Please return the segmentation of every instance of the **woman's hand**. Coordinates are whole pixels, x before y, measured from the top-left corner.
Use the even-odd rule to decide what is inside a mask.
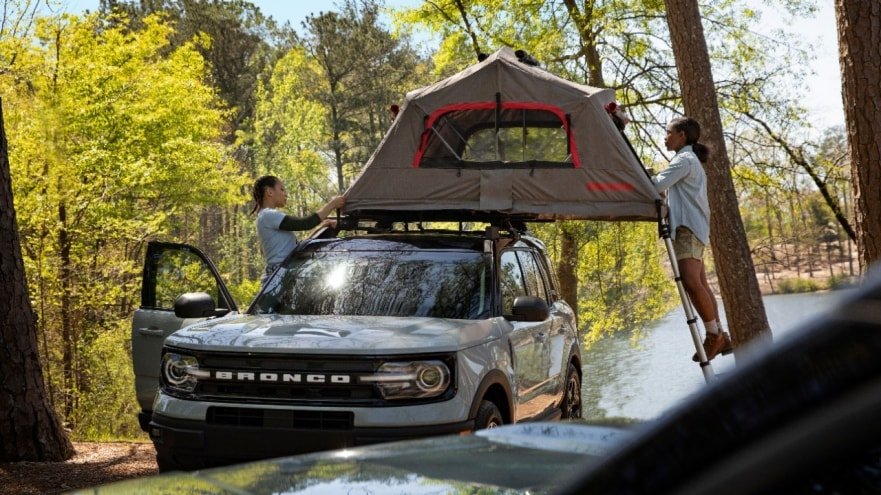
[[[328,206],[329,204],[331,206],[331,210],[338,209],[342,208],[345,204],[346,200],[345,197],[340,195],[333,198],[329,201]]]
[[[331,212],[336,209],[342,208],[346,203],[345,197],[340,195],[333,198],[319,210],[318,215],[322,220],[326,219]]]

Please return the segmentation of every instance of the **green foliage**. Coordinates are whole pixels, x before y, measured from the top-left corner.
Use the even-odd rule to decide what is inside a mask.
[[[604,336],[620,331],[641,328],[641,324],[655,320],[665,314],[678,303],[670,276],[662,267],[662,257],[666,252],[657,240],[656,226],[648,224],[612,224],[597,222],[589,222],[586,229],[587,241],[580,250],[579,279],[579,315],[583,327],[588,329],[585,335],[585,343],[588,347]],[[638,340],[640,336],[637,331],[633,339]]]
[[[19,49],[13,65],[0,72],[0,89],[9,105],[8,131],[15,198],[31,293],[38,316],[41,351],[52,400],[77,435],[108,437],[115,430],[128,436],[135,413],[101,424],[98,411],[129,411],[132,395],[130,363],[118,349],[127,347],[125,326],[138,299],[142,241],[189,229],[188,216],[207,206],[241,202],[240,189],[247,179],[240,176],[220,141],[227,116],[212,87],[206,84],[207,68],[193,41],[172,49],[168,42],[174,30],[158,16],[144,18],[139,30],[131,29],[125,17],[103,18],[95,15],[84,18],[66,16],[38,19],[33,42],[26,45],[0,39],[0,54]],[[113,374],[103,367],[113,362]]]
[[[170,251],[163,254],[162,258],[157,262],[156,283],[156,307],[172,308],[177,297],[186,292],[203,292],[213,296],[215,301],[219,300],[218,294],[219,290],[212,273],[205,267],[200,258],[186,251]]]
[[[499,0],[482,0],[464,4],[446,0],[422,4],[415,8],[398,12],[395,18],[398,27],[420,25],[441,38],[441,44],[434,56],[436,74],[447,75],[473,63],[477,50],[488,54],[503,46],[526,49],[550,70],[571,79],[604,86],[608,77],[623,91],[625,103],[638,102],[641,94],[654,94],[656,103],[663,103],[676,89],[672,64],[665,69],[658,67],[657,38],[641,33],[665,32],[662,1],[629,1],[576,3],[578,11],[569,10],[563,2],[503,2]],[[607,334],[628,329],[660,316],[675,304],[674,286],[661,266],[662,247],[656,244],[655,226],[618,224],[612,225],[590,222],[580,236],[578,253],[560,253],[559,225],[537,227],[540,236],[548,241],[556,265],[564,257],[577,256],[578,301],[577,310],[581,327],[588,329],[585,340],[588,345]],[[603,67],[612,67],[611,72],[604,74]]]
[[[258,175],[269,174],[278,176],[288,185],[289,203],[299,215],[304,215],[319,207],[332,191],[328,175],[328,164],[321,151],[329,129],[327,125],[328,109],[317,101],[308,97],[309,90],[321,76],[321,68],[311,59],[302,48],[293,48],[279,60],[273,69],[268,82],[258,90],[255,129],[256,158]]]
[[[735,151],[741,159],[731,172],[740,194],[741,211],[755,262],[761,271],[772,272],[783,270],[799,273],[806,272],[811,273],[826,263],[841,262],[846,254],[841,252],[836,259],[829,250],[833,241],[840,247],[847,242],[847,235],[841,219],[850,216],[847,206],[853,204],[853,192],[849,182],[850,168],[846,155],[846,146],[842,128],[833,128],[825,131],[819,141],[796,145],[781,141],[767,142],[753,131],[746,131],[735,140]],[[840,217],[834,214],[835,209],[842,213]],[[746,153],[741,152],[746,148],[744,141],[749,147]]]
[[[227,286],[234,300],[239,307],[239,311],[244,311],[257,294],[260,288],[261,283],[259,278],[255,279],[245,280],[239,283],[229,284]]]
[[[854,287],[856,285],[856,281],[855,277],[850,276],[842,274],[838,274],[830,277],[828,283],[828,288],[831,290],[836,290]]]
[[[316,151],[331,157],[335,169],[338,189],[343,191],[350,180],[357,175],[390,126],[393,117],[388,109],[390,104],[399,103],[406,92],[422,81],[417,80],[422,71],[417,69],[421,63],[406,37],[394,37],[379,21],[380,5],[373,0],[346,0],[340,6],[340,12],[324,12],[308,17],[304,24],[307,32],[301,44],[309,59],[309,84],[300,88],[303,97],[324,107],[326,132],[322,148]],[[288,91],[283,86],[278,91]]]
[[[85,388],[79,392],[78,406],[68,422],[77,427],[73,430],[73,439],[80,441],[134,440],[147,440],[147,435],[141,430],[137,420],[137,414],[140,410],[133,392],[134,379],[130,348],[130,318],[123,317],[115,321],[109,321],[96,330],[97,337],[87,345],[83,345],[80,350],[83,363]]]
[[[579,238],[577,278],[579,282],[577,311],[579,319],[579,326],[585,331],[585,345],[590,346],[606,335],[639,328],[645,323],[661,317],[678,303],[671,275],[665,267],[666,251],[657,240],[656,225],[643,223],[623,223],[583,222]],[[545,240],[553,263],[558,264],[560,260],[559,224],[536,224],[534,228],[537,236]],[[636,341],[640,336],[637,330],[632,336]]]
[[[778,291],[783,294],[800,293],[813,292],[821,289],[820,283],[812,279],[798,278],[793,279],[784,279],[779,281],[778,287]]]
[[[274,61],[276,53],[271,44],[283,44],[292,34],[284,29],[280,29],[272,19],[265,17],[254,4],[241,0],[228,0],[220,2],[208,0],[162,0],[145,2],[104,0],[101,7],[103,13],[123,12],[132,20],[130,24],[140,31],[151,15],[161,14],[174,29],[169,39],[169,46],[173,49],[189,44],[193,39],[200,38],[205,41],[198,43],[195,48],[207,63],[211,81],[217,88],[219,95],[234,114],[232,120],[236,125],[228,127],[225,139],[231,143],[236,132],[249,132],[252,125],[256,101],[255,94],[260,76]]]

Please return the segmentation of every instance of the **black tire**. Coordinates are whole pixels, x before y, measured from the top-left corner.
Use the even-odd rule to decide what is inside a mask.
[[[581,381],[576,366],[570,362],[568,368],[567,375],[564,387],[564,394],[561,406],[562,419],[576,419],[582,417]]]
[[[479,407],[475,421],[475,430],[495,428],[504,424],[504,420],[498,407],[493,403],[484,399]]]

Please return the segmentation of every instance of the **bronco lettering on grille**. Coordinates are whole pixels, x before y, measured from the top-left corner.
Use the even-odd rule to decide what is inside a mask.
[[[316,384],[330,383],[335,384],[347,384],[351,383],[351,377],[347,375],[337,375],[290,373],[230,371],[211,371],[211,377],[216,380],[231,381],[260,382],[273,383],[290,383],[297,384],[301,383]]]

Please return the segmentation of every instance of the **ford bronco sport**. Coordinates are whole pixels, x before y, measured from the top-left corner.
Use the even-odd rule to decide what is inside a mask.
[[[240,313],[212,263],[199,250],[185,245],[154,242],[148,245],[143,275],[142,303],[133,320],[133,354],[141,424],[155,444],[160,470],[186,469],[393,440],[470,431],[509,423],[581,416],[581,358],[573,311],[560,297],[542,242],[517,230],[489,227],[484,231],[416,231],[383,229],[305,240],[271,277],[247,310]]]

